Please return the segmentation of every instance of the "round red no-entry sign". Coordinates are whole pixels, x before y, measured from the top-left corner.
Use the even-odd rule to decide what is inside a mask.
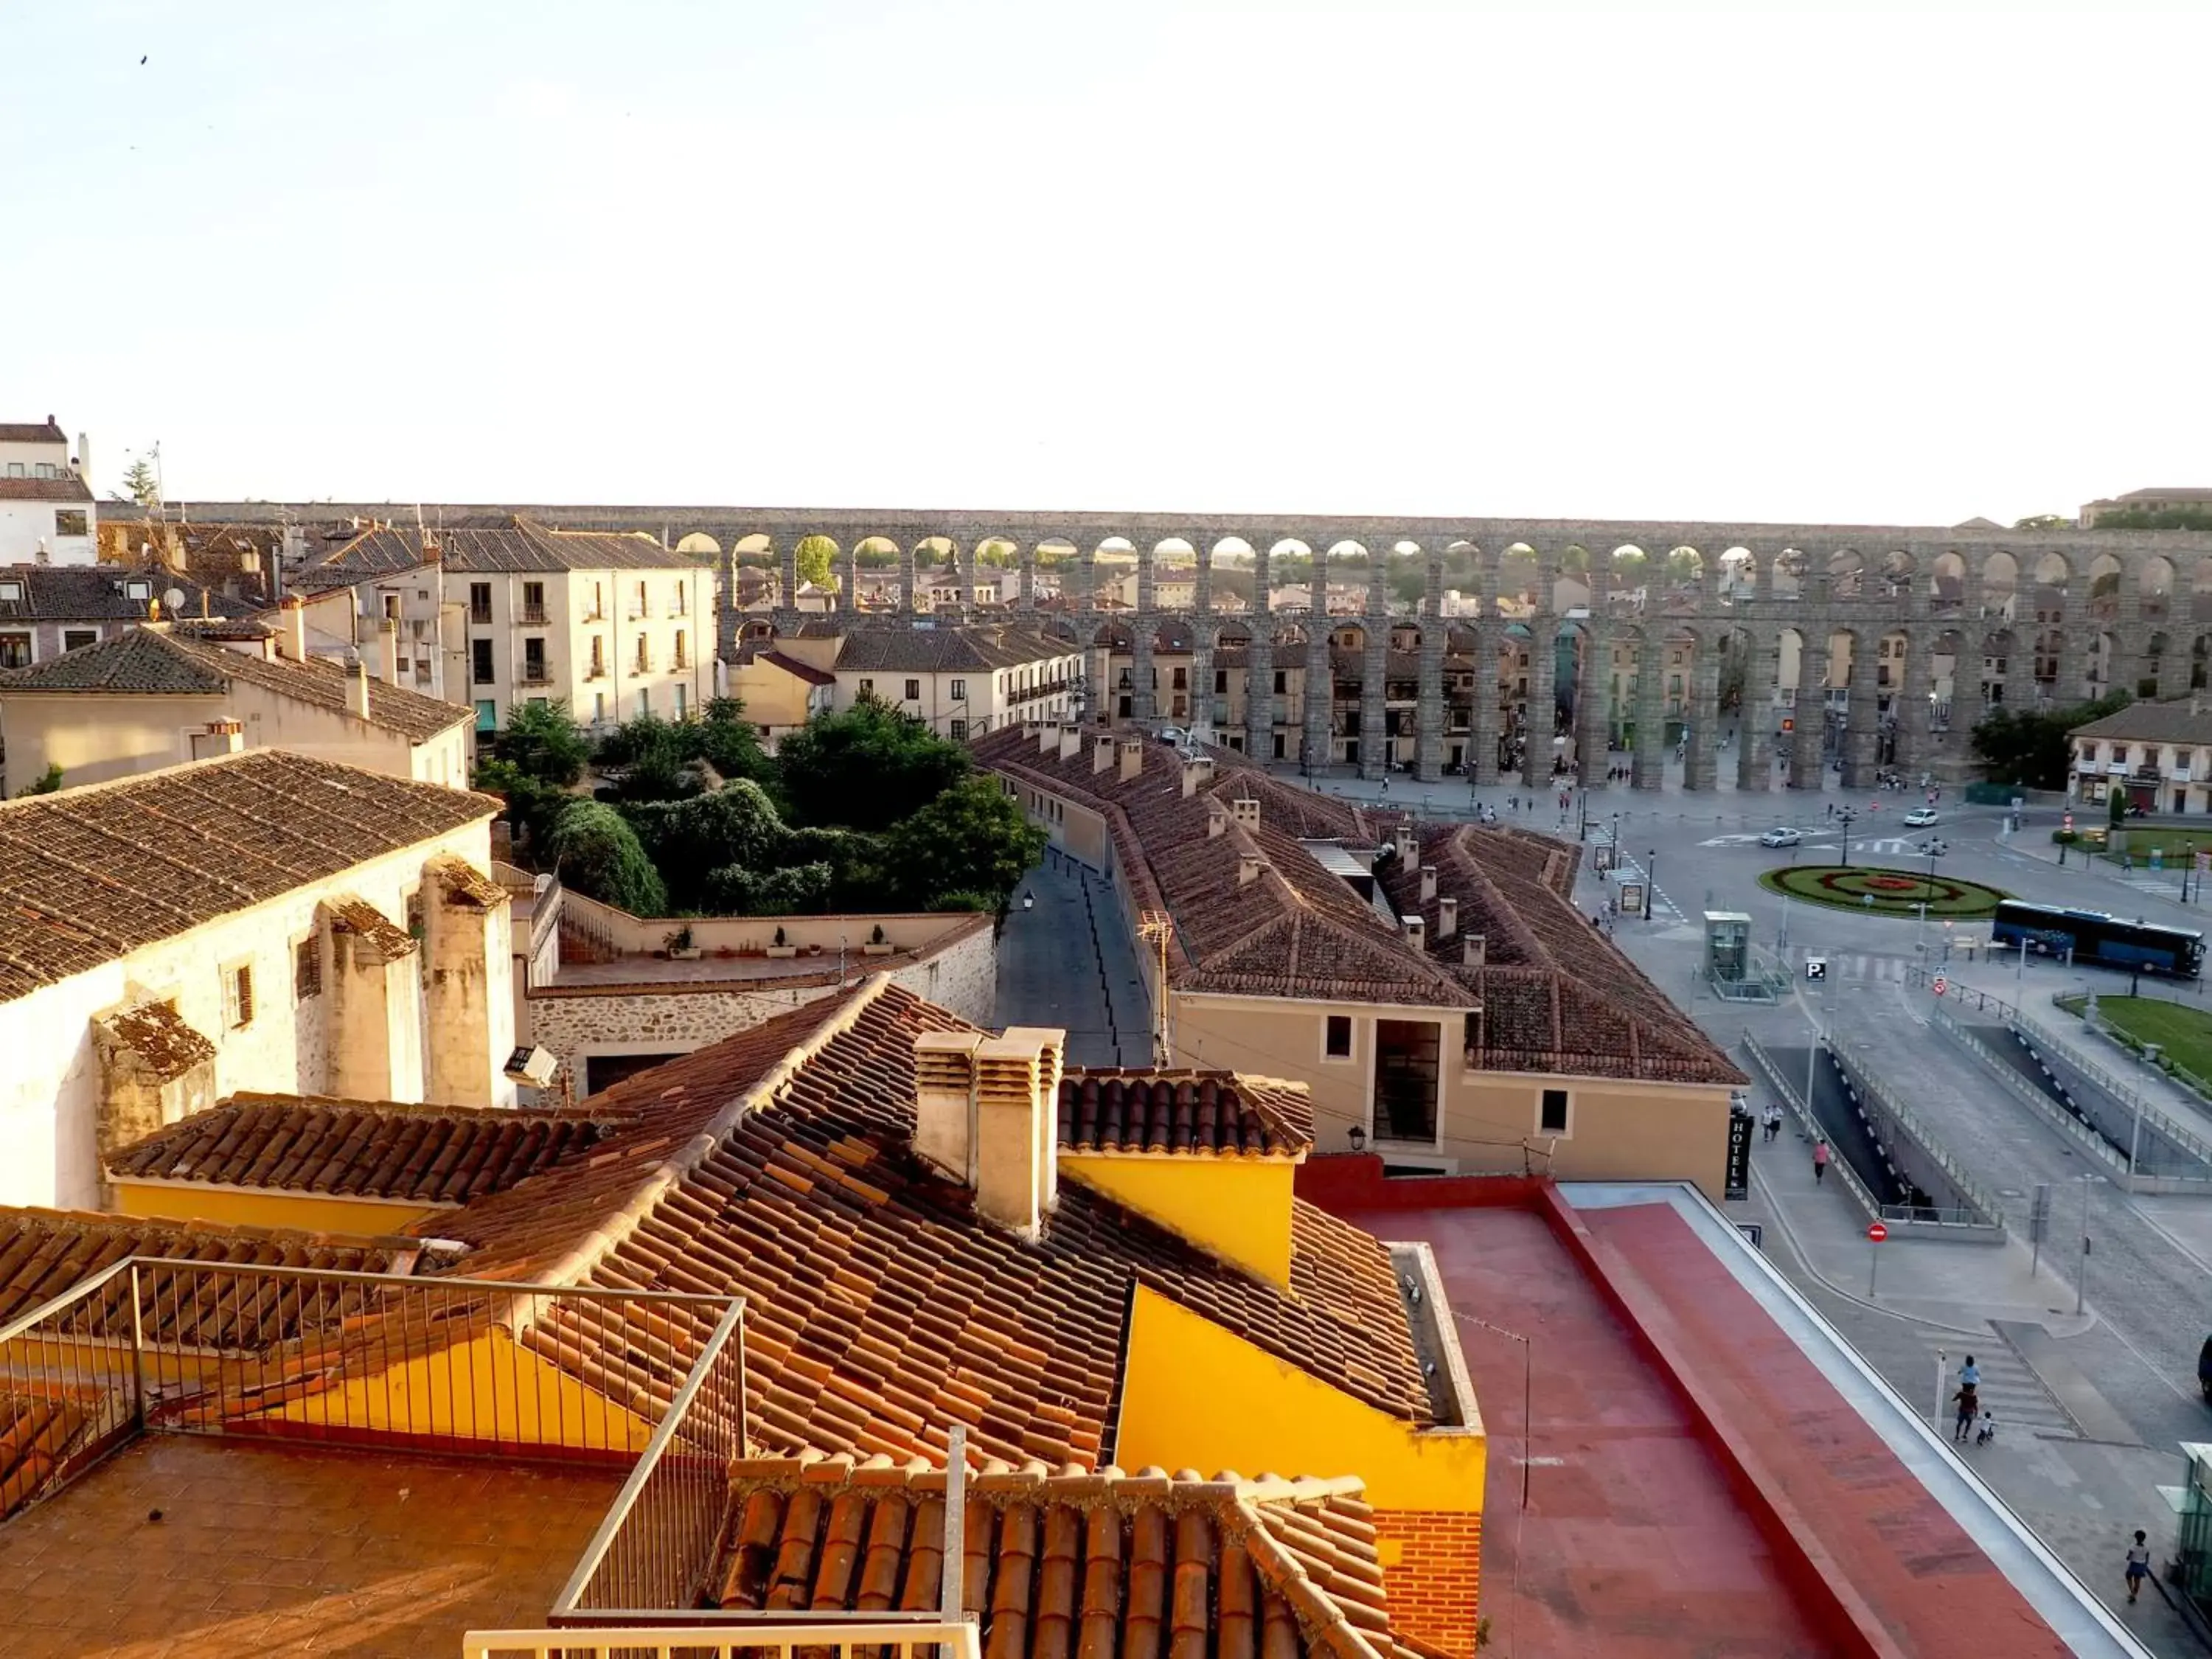
[[[1878,1243],[1886,1240],[1888,1236],[1888,1230],[1882,1222],[1875,1221],[1867,1229],[1867,1236],[1870,1241]]]

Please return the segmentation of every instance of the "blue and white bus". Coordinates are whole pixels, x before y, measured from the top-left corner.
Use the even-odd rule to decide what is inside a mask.
[[[2127,920],[2104,913],[2005,900],[1998,905],[1992,925],[1992,944],[2016,947],[2023,941],[2038,954],[2063,955],[2071,950],[2074,961],[2191,980],[2199,977],[2203,953],[2203,933]]]

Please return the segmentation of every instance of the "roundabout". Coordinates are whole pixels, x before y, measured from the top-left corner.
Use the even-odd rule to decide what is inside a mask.
[[[1767,871],[1758,878],[1763,888],[1799,901],[1859,913],[1916,918],[1923,914],[1957,920],[1989,917],[2008,894],[1982,884],[1909,870],[1875,866],[1796,865]]]

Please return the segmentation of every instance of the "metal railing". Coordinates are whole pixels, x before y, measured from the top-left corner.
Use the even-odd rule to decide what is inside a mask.
[[[2083,1054],[2048,1030],[2015,1010],[2008,1022],[2032,1048],[2043,1047],[2113,1100],[2120,1107],[2198,1164],[2202,1173],[2212,1174],[2212,1148],[2195,1129],[2180,1122],[2145,1097],[2141,1091]]]
[[[1932,1218],[1945,1225],[1976,1224],[2003,1226],[2002,1208],[1995,1196],[1971,1175],[1883,1080],[1869,1062],[1860,1042],[1830,1041],[1830,1049],[1848,1062],[1857,1083],[1878,1103],[1899,1130],[1938,1167],[1967,1203],[1967,1209],[1936,1208]],[[1884,1206],[1885,1218],[1930,1218],[1927,1206]],[[1889,1210],[1899,1211],[1899,1218],[1887,1215]]]
[[[934,1613],[915,1622],[852,1621],[776,1613],[738,1627],[708,1628],[653,1626],[583,1631],[469,1632],[462,1639],[462,1659],[792,1659],[803,1651],[809,1659],[979,1659],[978,1627],[973,1621],[944,1622]]]
[[[672,1611],[714,1606],[709,1577],[719,1559],[728,1507],[730,1466],[744,1454],[744,1378],[741,1304],[732,1304],[719,1322],[552,1608],[552,1620],[647,1623]]]
[[[1802,1097],[1797,1090],[1784,1078],[1780,1068],[1747,1030],[1741,1038],[1746,1052],[1764,1078],[1770,1090],[1799,1122],[1801,1131],[1808,1139],[1825,1139],[1826,1133],[1813,1113],[1810,1102]],[[1881,1218],[1882,1207],[1846,1159],[1836,1158],[1830,1164],[1869,1218]]]
[[[2101,1135],[2087,1123],[2063,1109],[2057,1102],[2011,1066],[1943,1008],[1932,1010],[1933,1024],[1982,1061],[1984,1067],[2019,1099],[2039,1113],[2048,1122],[2106,1163],[2118,1169],[2124,1163]]]
[[[0,1513],[54,1491],[138,1431],[185,1432],[629,1466],[662,1425],[651,1392],[625,1388],[617,1398],[545,1357],[565,1328],[583,1322],[661,1331],[685,1319],[735,1322],[742,1305],[734,1297],[563,1286],[131,1256],[0,1328],[0,1400],[40,1446]]]

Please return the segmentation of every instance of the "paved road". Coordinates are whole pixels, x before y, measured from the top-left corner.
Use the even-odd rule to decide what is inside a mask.
[[[1024,908],[1018,899],[1001,940],[998,968],[996,1018],[999,1024],[1065,1028],[1068,1033],[1068,1062],[1089,1066],[1148,1064],[1152,1051],[1143,989],[1110,891],[1100,879],[1054,854],[1029,878],[1024,889],[1035,900],[1034,908]]]

